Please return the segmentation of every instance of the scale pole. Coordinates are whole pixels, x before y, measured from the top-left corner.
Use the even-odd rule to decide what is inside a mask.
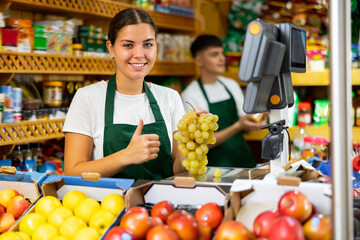
[[[351,99],[351,50],[350,46],[351,42],[351,37],[350,20],[351,22],[350,0],[330,0],[330,30],[330,78],[331,100],[331,148],[332,190],[332,211],[333,233],[333,239],[338,240],[353,240],[353,216],[352,181],[351,149],[352,143],[352,124],[350,123]]]

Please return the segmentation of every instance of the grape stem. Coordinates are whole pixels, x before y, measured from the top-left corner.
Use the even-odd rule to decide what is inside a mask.
[[[190,105],[195,112],[195,109],[192,104],[187,101],[185,102]]]

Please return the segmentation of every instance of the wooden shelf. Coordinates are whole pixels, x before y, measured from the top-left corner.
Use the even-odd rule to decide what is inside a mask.
[[[35,121],[30,122],[8,123],[0,124],[0,146],[16,144],[32,142],[45,140],[64,137],[62,130],[64,122],[64,119],[55,119],[57,120]]]
[[[325,125],[323,126],[306,126],[306,130],[310,137],[311,136],[322,136],[327,138],[330,139],[330,127]],[[249,141],[260,141],[268,134],[268,130],[265,129],[258,132],[252,132],[249,134],[244,134],[245,139]],[[360,127],[353,127],[353,141],[355,142],[359,142],[360,140]],[[298,129],[298,125],[289,129],[290,137],[292,141],[294,135]]]
[[[0,10],[3,11],[10,7],[16,9],[37,12],[41,12],[64,15],[66,16],[73,17],[76,13],[76,17],[80,17],[86,19],[94,19],[94,17],[98,17],[109,20],[117,13],[122,10],[131,7],[135,7],[132,5],[113,1],[105,0],[83,0],[79,1],[71,0],[5,0],[0,2]],[[160,12],[144,9],[149,13],[158,27],[166,29],[171,29],[181,31],[193,32],[195,28],[195,22],[194,18],[186,17],[178,15],[162,13]]]
[[[6,74],[13,73],[44,74],[75,74],[98,75],[111,75],[115,73],[115,62],[110,58],[86,57],[82,57],[58,55],[37,54],[6,52],[0,52],[0,73]],[[158,76],[156,75],[179,76],[193,76],[195,73],[195,66],[193,62],[186,62],[182,63],[174,62],[161,62],[156,62],[156,63],[149,75]]]
[[[324,71],[311,71],[309,70],[305,73],[292,73],[292,78],[293,86],[328,86],[330,81],[330,77],[328,68]],[[232,78],[236,80],[240,83],[241,86],[246,86],[246,83],[240,81],[238,77],[238,70],[237,68],[233,68],[229,70],[223,75],[226,77]],[[352,85],[360,85],[360,69],[352,69]]]

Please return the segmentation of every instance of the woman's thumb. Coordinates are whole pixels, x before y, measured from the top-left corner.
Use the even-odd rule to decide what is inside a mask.
[[[144,120],[140,119],[139,123],[133,135],[134,136],[140,136],[142,133],[143,125],[144,127],[143,121]]]

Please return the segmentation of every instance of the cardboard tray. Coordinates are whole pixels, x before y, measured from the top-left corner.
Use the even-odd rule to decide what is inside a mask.
[[[153,205],[161,201],[169,201],[174,205],[176,209],[186,209],[188,208],[194,210],[194,211],[202,205],[209,202],[214,202],[225,209],[226,209],[229,201],[228,188],[227,186],[217,186],[195,182],[195,179],[190,177],[177,177],[172,181],[169,180],[165,181],[137,181],[134,187],[130,188],[125,196],[126,211],[135,206]]]
[[[250,180],[235,180],[230,191],[230,205],[225,214],[225,219],[230,220],[237,220],[241,222],[251,230],[252,230],[254,221],[258,214],[266,210],[277,209],[277,204],[281,196],[285,193],[292,190],[297,190],[305,194],[315,207],[318,213],[321,213],[331,217],[332,201],[331,197],[332,193],[331,188],[331,184],[318,183],[302,182],[299,178],[289,177],[283,177],[278,179],[278,182],[274,181]]]
[[[119,194],[123,196],[126,192],[134,183],[133,179],[105,178],[101,178],[97,181],[91,180],[86,180],[79,176],[50,175],[42,182],[41,188],[44,196],[52,196],[62,199],[66,193],[72,190],[78,190],[83,192],[89,197],[101,202],[103,198],[110,194],[114,193]],[[104,239],[108,231],[113,227],[118,225],[122,216],[125,211],[125,209],[117,216],[109,227],[99,239]],[[12,231],[18,231],[19,225],[20,224],[15,224],[11,230]],[[33,205],[28,212],[35,212],[34,205]]]
[[[17,225],[21,218],[27,214],[36,202],[42,195],[40,184],[46,179],[47,175],[43,173],[33,172],[22,172],[18,171],[14,174],[0,174],[0,191],[8,189],[14,189],[22,195],[31,202],[30,207],[24,211],[23,215],[17,219],[15,223],[13,224],[12,228]]]

